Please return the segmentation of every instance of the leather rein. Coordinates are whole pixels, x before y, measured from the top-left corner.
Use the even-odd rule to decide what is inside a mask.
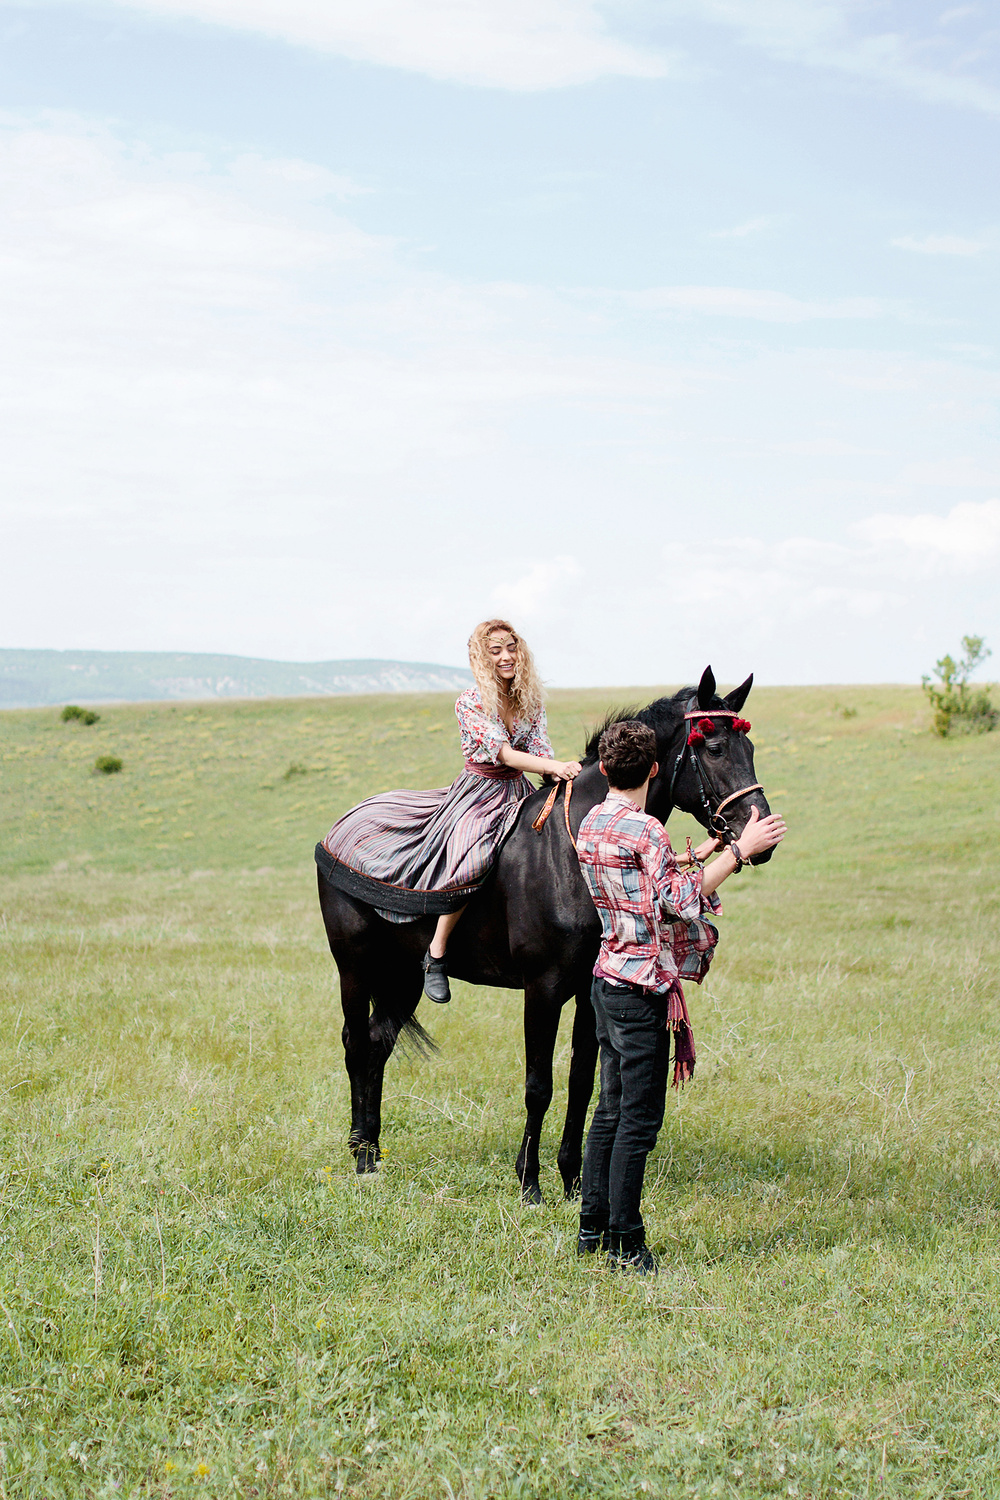
[[[541,833],[544,826],[553,809],[559,788],[559,780],[553,783],[543,807],[531,826],[536,833]],[[571,779],[567,779],[564,784],[565,788],[563,807],[565,824],[570,841],[575,851],[577,847],[570,823],[569,812],[569,806],[573,783]]]
[[[708,830],[718,836],[723,844],[734,842],[738,838],[722,815],[725,808],[755,790],[763,790],[762,784],[756,783],[740,789],[720,800],[713,811],[709,797],[711,790],[710,779],[694,746],[685,735],[679,752],[675,760],[668,793],[670,804],[674,806],[674,791],[686,755],[689,751],[697,774],[701,801],[706,814]],[[530,827],[540,835],[554,807],[560,783],[555,781],[541,810]],[[740,717],[735,711],[720,709],[698,710],[684,714],[685,727],[689,720],[728,717],[735,720]],[[570,822],[569,811],[573,782],[567,779],[564,784],[563,812],[566,829],[573,848],[577,848]]]

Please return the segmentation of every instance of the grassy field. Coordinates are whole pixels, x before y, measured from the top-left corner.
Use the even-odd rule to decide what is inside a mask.
[[[519,995],[459,986],[452,1007],[423,1018],[443,1048],[435,1061],[396,1059],[387,1071],[383,1173],[359,1185],[344,1145],[349,1120],[335,979],[317,911],[312,846],[342,809],[381,787],[447,783],[459,765],[451,701],[439,697],[102,708],[98,725],[62,724],[55,710],[0,714],[0,1133],[0,1497],[253,1496],[477,1497],[628,1496],[1000,1496],[1000,1348],[998,898],[1000,734],[943,742],[930,736],[920,691],[901,688],[756,690],[748,703],[760,777],[792,831],[769,868],[727,883],[721,949],[707,985],[690,993],[700,1059],[694,1083],[674,1098],[647,1179],[647,1221],[665,1271],[650,1285],[620,1279],[574,1256],[575,1210],[557,1197],[558,1093],[544,1146],[546,1206],[523,1208],[511,1166],[522,1126]],[[622,693],[556,693],[551,714],[557,753],[579,752],[583,728]],[[98,755],[121,756],[121,775],[93,774]]]

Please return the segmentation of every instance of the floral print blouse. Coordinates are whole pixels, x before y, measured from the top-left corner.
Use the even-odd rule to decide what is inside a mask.
[[[460,728],[462,754],[464,759],[475,764],[499,764],[500,748],[506,744],[523,753],[549,759],[555,758],[548,735],[544,706],[540,707],[536,715],[527,720],[515,720],[513,731],[509,736],[502,720],[490,717],[485,711],[478,687],[474,686],[463,691],[457,700],[455,709]]]

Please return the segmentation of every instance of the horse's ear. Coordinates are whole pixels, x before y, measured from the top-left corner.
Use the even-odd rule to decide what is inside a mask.
[[[707,666],[703,673],[699,685],[697,694],[698,708],[705,710],[709,708],[716,693],[716,681],[711,666]]]
[[[727,707],[738,713],[742,708],[748,696],[753,684],[753,673],[751,673],[744,682],[727,695],[723,701]]]

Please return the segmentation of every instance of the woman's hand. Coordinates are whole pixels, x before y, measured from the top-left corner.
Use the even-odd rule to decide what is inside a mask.
[[[582,768],[581,763],[574,761],[564,762],[519,751],[506,743],[499,747],[498,758],[500,763],[522,771],[528,771],[558,780],[571,781],[579,774]]]
[[[783,818],[777,814],[771,814],[762,820],[757,807],[751,807],[749,820],[741,833],[735,841],[741,858],[745,861],[775,846],[782,841],[787,830]]]

